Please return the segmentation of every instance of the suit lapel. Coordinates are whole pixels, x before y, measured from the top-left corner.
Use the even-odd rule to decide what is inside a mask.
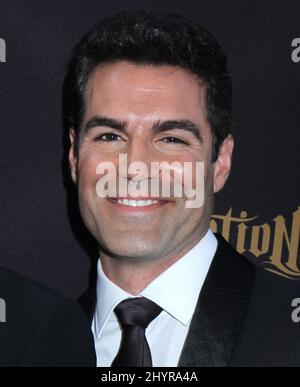
[[[253,265],[240,255],[220,235],[215,234],[218,240],[218,247],[205,282],[201,291],[191,323],[188,335],[184,345],[178,365],[180,367],[224,367],[228,366],[236,344],[247,309],[253,286],[255,269]]]

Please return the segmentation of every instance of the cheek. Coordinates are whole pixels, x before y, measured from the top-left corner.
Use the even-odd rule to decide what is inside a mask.
[[[95,186],[98,178],[96,171],[97,170],[97,166],[101,160],[99,159],[101,158],[91,155],[88,156],[84,154],[80,156],[78,166],[78,176],[79,180],[78,182],[79,186],[79,190],[80,192],[84,192],[87,190],[89,190]]]
[[[194,159],[187,163],[187,169],[185,169],[186,167],[185,165],[184,169],[184,173],[186,173],[186,176],[187,180],[191,185],[194,189],[201,186],[202,188],[204,184],[204,188],[206,191],[206,186],[210,184],[211,176],[211,170],[212,166],[211,165],[207,160]]]

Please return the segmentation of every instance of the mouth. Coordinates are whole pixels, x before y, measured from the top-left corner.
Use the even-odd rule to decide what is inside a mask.
[[[134,212],[147,212],[161,208],[169,203],[174,203],[174,200],[167,200],[159,198],[122,198],[107,198],[108,201],[121,210],[125,211]]]

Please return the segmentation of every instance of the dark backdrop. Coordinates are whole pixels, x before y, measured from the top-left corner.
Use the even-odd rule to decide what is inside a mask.
[[[99,20],[125,8],[161,10],[180,13],[201,23],[215,34],[228,55],[234,90],[234,132],[236,143],[232,174],[225,189],[217,195],[212,228],[227,237],[236,248],[258,264],[263,264],[269,269],[291,278],[300,278],[298,247],[300,222],[299,206],[299,136],[300,56],[295,39],[300,38],[300,2],[272,0],[217,1],[213,0],[181,1],[175,0],[145,1],[47,0],[0,0],[0,34],[2,51],[0,62],[0,264],[46,284],[72,297],[78,296],[87,286],[90,264],[89,255],[82,244],[86,234],[78,222],[76,210],[66,192],[69,181],[63,178],[62,168],[63,150],[63,136],[61,112],[61,88],[70,51],[79,38]]]

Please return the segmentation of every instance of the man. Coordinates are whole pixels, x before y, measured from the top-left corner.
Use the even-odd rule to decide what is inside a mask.
[[[79,307],[73,301],[66,299],[45,287],[8,270],[0,267],[0,366],[28,367],[47,366],[51,367],[64,366],[95,366],[96,362],[93,341],[88,322]]]
[[[85,224],[100,246],[96,281],[80,301],[91,321],[95,342],[98,366],[199,366],[264,365],[277,363],[294,364],[290,356],[288,361],[286,355],[290,348],[290,339],[280,343],[280,352],[273,346],[256,342],[255,338],[261,324],[263,298],[260,284],[272,283],[269,274],[260,273],[255,280],[255,267],[238,253],[219,235],[214,235],[209,228],[215,194],[222,189],[229,176],[234,142],[231,133],[231,84],[227,68],[227,61],[218,44],[208,31],[180,16],[171,14],[154,14],[138,11],[124,12],[102,22],[78,44],[74,51],[65,85],[65,115],[70,133],[71,146],[69,155],[72,177],[78,189],[80,211]],[[187,191],[180,197],[175,195],[176,171],[181,176],[185,175],[184,165],[203,165],[203,184],[197,187],[199,192],[204,186],[204,199],[200,206],[189,207]],[[163,174],[155,175],[151,168],[154,163],[164,163],[165,172],[169,170],[174,190],[168,195],[150,193],[150,185],[156,181],[164,187]],[[197,183],[200,171],[193,169],[190,181],[193,188]],[[128,187],[130,193],[122,194],[121,181]],[[146,193],[134,195],[142,186],[147,188]],[[274,342],[272,335],[261,335],[268,341]],[[119,183],[118,190],[113,190],[112,180]],[[262,347],[266,350],[261,357],[259,352]],[[124,168],[124,155],[129,166]],[[290,315],[283,314],[282,319],[289,319]],[[106,184],[102,184],[106,169]],[[255,321],[256,310],[260,312]]]

